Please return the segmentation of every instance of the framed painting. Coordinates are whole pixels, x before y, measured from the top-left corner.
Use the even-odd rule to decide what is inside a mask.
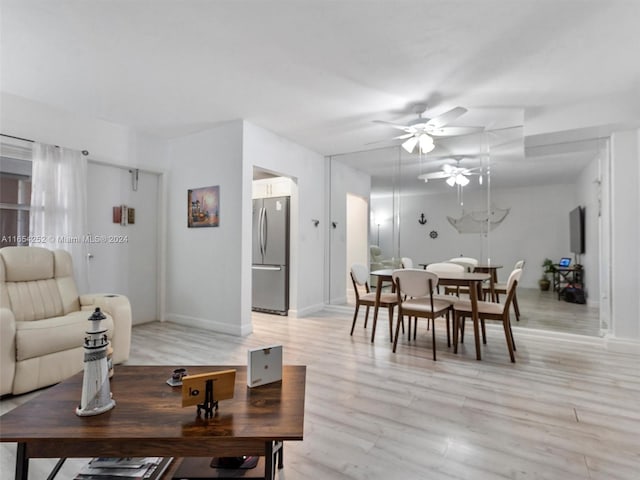
[[[188,228],[201,227],[219,227],[219,186],[211,186],[188,190]]]

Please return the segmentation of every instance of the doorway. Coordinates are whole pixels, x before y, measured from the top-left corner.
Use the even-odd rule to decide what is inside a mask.
[[[160,176],[154,173],[138,171],[122,167],[89,162],[87,184],[88,192],[96,192],[88,195],[87,210],[88,231],[92,237],[100,240],[88,245],[89,263],[89,291],[127,295],[131,303],[133,324],[138,324],[158,320],[158,281],[159,276],[158,247],[158,207]],[[122,218],[120,223],[114,222],[113,209],[124,205],[130,208],[126,223]]]
[[[347,213],[346,232],[346,273],[347,299],[348,303],[355,303],[355,296],[349,273],[352,264],[357,263],[368,265],[368,215],[369,205],[365,198],[353,194],[347,193],[346,198]]]

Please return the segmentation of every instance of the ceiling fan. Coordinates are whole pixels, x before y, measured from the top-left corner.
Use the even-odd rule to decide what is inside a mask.
[[[478,132],[485,129],[482,127],[463,127],[447,126],[448,124],[467,112],[467,109],[459,106],[433,118],[422,117],[426,109],[426,104],[418,104],[413,108],[418,117],[412,120],[406,125],[401,125],[390,122],[379,120],[374,120],[375,123],[379,123],[387,125],[405,132],[404,134],[394,137],[393,140],[404,140],[402,146],[407,152],[412,153],[418,146],[418,152],[424,154],[430,152],[435,148],[434,137],[447,137],[465,135]]]
[[[428,180],[441,179],[446,179],[447,184],[452,187],[456,185],[463,187],[470,183],[469,176],[475,175],[479,175],[479,183],[482,184],[482,166],[471,168],[461,167],[460,164],[462,158],[455,158],[455,165],[448,163],[444,164],[441,170],[434,172],[421,174],[417,177],[426,183]]]

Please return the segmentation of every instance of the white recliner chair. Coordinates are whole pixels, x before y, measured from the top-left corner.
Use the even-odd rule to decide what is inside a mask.
[[[0,395],[24,393],[60,382],[83,369],[83,344],[89,316],[98,306],[107,318],[102,322],[113,349],[112,360],[114,364],[124,362],[129,358],[132,320],[129,300],[125,296],[104,294],[83,295],[79,297],[73,275],[72,259],[68,252],[61,250],[53,251],[38,247],[5,247],[0,250]]]

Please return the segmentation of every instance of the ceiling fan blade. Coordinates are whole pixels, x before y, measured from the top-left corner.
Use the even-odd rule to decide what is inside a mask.
[[[418,176],[418,179],[425,180],[440,179],[449,177],[449,175],[443,172],[439,171],[439,172],[428,173],[422,174]]]
[[[406,139],[411,137],[415,134],[411,133],[408,133],[403,135],[397,136],[392,138],[392,140],[395,140]]]
[[[447,124],[456,119],[462,115],[467,112],[467,109],[458,106],[444,113],[429,120],[428,125],[436,128],[441,127]]]
[[[463,127],[446,126],[442,127],[430,128],[429,133],[430,135],[438,137],[442,136],[445,137],[467,135],[482,132],[484,129],[484,127]]]
[[[386,125],[403,131],[408,132],[408,126],[396,124],[390,122],[379,120],[373,120],[374,123],[378,123]]]

